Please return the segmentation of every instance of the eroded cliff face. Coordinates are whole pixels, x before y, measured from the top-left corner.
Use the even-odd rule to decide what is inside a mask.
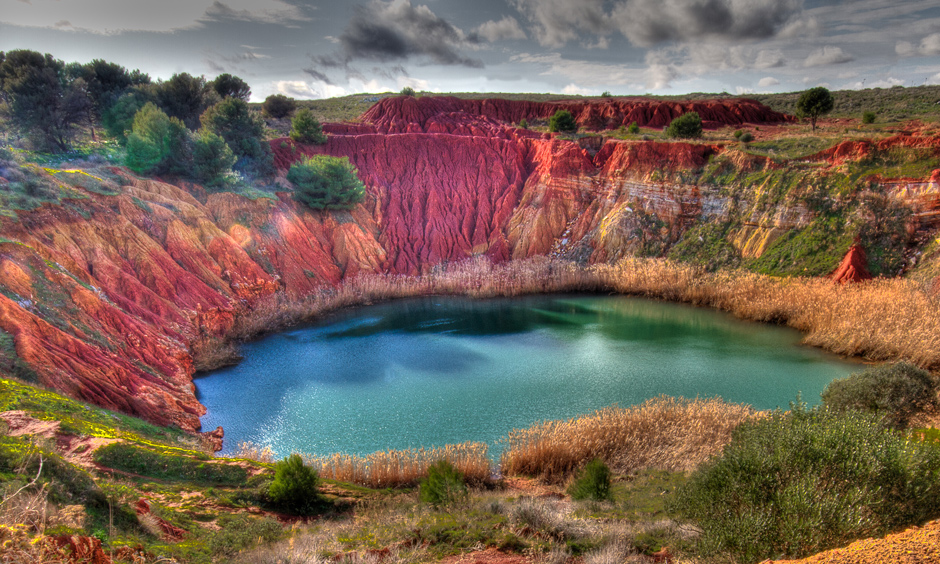
[[[511,127],[516,121],[548,116],[561,106],[572,110],[582,123],[658,125],[691,108],[699,111],[710,125],[789,120],[753,102],[703,102],[692,105],[623,101],[600,104],[537,104],[424,97],[387,99],[365,114],[362,124],[327,124],[328,144],[308,147],[283,138],[270,142],[280,174],[304,156],[319,153],[349,157],[367,188],[366,200],[350,212],[311,211],[293,200],[288,190],[254,199],[231,193],[208,194],[200,188],[142,179],[116,169],[123,181],[110,196],[76,187],[76,198],[0,219],[0,324],[4,363],[20,375],[92,403],[194,431],[204,410],[194,396],[192,346],[203,338],[228,334],[238,315],[280,291],[294,300],[363,273],[418,274],[440,264],[483,254],[497,261],[541,255],[563,256],[586,263],[612,261],[631,254],[662,256],[696,224],[746,217],[737,236],[743,253],[761,254],[750,241],[762,230],[785,231],[811,222],[813,213],[797,200],[767,201],[761,184],[754,192],[719,182],[705,174],[718,157],[738,175],[771,173],[776,164],[715,145],[597,139],[587,150],[574,142]],[[897,189],[924,213],[937,192],[937,178]],[[818,159],[837,159],[839,150]]]

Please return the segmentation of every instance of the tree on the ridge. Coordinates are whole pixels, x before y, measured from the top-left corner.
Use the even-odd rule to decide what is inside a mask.
[[[292,128],[290,132],[290,137],[294,142],[309,144],[323,144],[327,142],[327,136],[323,133],[321,125],[310,110],[306,108],[302,108],[296,114],[292,120]]]
[[[240,99],[246,102],[249,100],[251,92],[250,86],[241,78],[228,73],[223,73],[208,84],[218,95],[223,100],[228,97]]]
[[[130,134],[128,135],[126,165],[137,173],[151,174],[187,175],[191,169],[191,141],[190,134],[183,122],[174,117],[170,117],[154,104],[149,101],[135,116]]]
[[[286,176],[287,180],[295,185],[294,198],[314,209],[350,209],[363,200],[365,193],[365,187],[358,177],[358,171],[349,161],[347,157],[338,158],[326,155],[315,155],[291,166]]]
[[[250,111],[248,104],[240,98],[228,97],[205,110],[200,119],[203,128],[222,137],[237,159],[235,169],[251,176],[268,176],[273,173],[273,157],[269,146],[264,139],[264,122],[260,117]]]
[[[277,119],[286,117],[292,113],[296,107],[296,103],[294,99],[282,94],[273,94],[266,98],[262,105],[263,112],[266,116]]]
[[[697,112],[688,112],[674,119],[669,125],[666,130],[666,136],[676,138],[694,138],[701,137],[703,131],[701,118]]]
[[[568,110],[559,110],[549,119],[549,132],[568,132],[573,133],[578,131],[578,125],[573,116]]]
[[[809,118],[811,123],[812,131],[815,131],[817,119],[822,115],[829,113],[834,107],[834,100],[829,90],[824,87],[815,87],[803,92],[797,102],[797,111],[799,116]]]
[[[208,87],[204,77],[195,77],[187,73],[179,73],[174,75],[167,81],[154,85],[157,105],[170,117],[174,117],[180,120],[191,130],[198,128],[201,115],[217,96],[214,91]],[[211,92],[211,96],[207,96],[207,92]]]
[[[66,72],[64,63],[50,55],[28,50],[14,50],[0,55],[0,106],[9,123],[41,150],[62,151],[68,148],[81,123],[87,120],[91,107],[87,91],[87,83],[81,79],[70,80]]]

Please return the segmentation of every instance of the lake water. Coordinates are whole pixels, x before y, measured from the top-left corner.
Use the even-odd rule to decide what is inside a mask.
[[[271,446],[279,457],[294,451],[320,455],[341,452],[361,455],[381,450],[438,446],[467,441],[485,441],[493,447],[508,431],[548,419],[565,419],[612,405],[629,406],[658,395],[718,397],[760,408],[787,407],[800,391],[807,402],[814,405],[827,383],[862,368],[857,364],[800,344],[801,333],[787,328],[740,321],[727,314],[707,309],[621,296],[578,296],[562,295],[489,300],[438,297],[399,301],[340,312],[314,325],[268,336],[243,346],[244,361],[196,379],[198,398],[209,410],[202,419],[203,429],[225,428],[225,454],[244,441]]]

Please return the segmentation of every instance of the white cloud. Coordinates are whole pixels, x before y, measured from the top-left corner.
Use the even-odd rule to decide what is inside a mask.
[[[768,76],[763,78],[758,81],[758,86],[764,88],[775,86],[780,84],[779,80],[773,77]]]
[[[583,88],[573,83],[567,85],[562,89],[561,93],[568,95],[578,95],[587,96],[592,95],[593,92],[591,90]]]
[[[741,95],[754,94],[755,90],[752,88],[744,87],[740,86],[736,86],[735,89],[737,95]]]
[[[781,50],[776,49],[774,50],[761,50],[757,56],[754,64],[754,68],[761,69],[765,69],[781,67],[785,64],[786,60]]]
[[[376,80],[365,81],[358,79],[351,79],[346,86],[328,84],[321,81],[287,80],[273,82],[273,92],[282,94],[299,99],[315,99],[339,97],[359,93],[372,93],[396,91],[405,86],[411,86],[418,90],[427,90],[427,82],[418,79],[398,79],[399,88],[395,88],[382,84]]]
[[[64,29],[102,34],[117,34],[125,32],[170,32],[178,30],[200,28],[207,22],[220,19],[232,19],[281,24],[291,24],[299,20],[308,20],[301,10],[281,0],[175,0],[154,1],[150,0],[95,0],[73,1],[49,0],[5,1],[0,16],[0,22],[20,26]]]
[[[936,33],[929,35],[922,40],[919,51],[922,55],[928,56],[940,54],[940,33]]]
[[[927,79],[927,84],[934,85],[940,85],[940,73],[938,73]]]
[[[842,50],[842,48],[834,46],[826,46],[811,52],[804,62],[804,67],[811,67],[838,64],[842,64],[853,61],[854,57]]]
[[[513,5],[526,16],[535,27],[537,40],[541,45],[549,47],[559,47],[578,38],[581,32],[585,32],[594,35],[604,35],[614,31],[604,7],[604,0],[512,0]]]
[[[474,30],[476,34],[490,42],[493,42],[505,39],[526,39],[527,37],[525,33],[516,19],[510,16],[506,16],[498,21],[489,20]]]
[[[911,56],[915,54],[915,48],[910,42],[906,41],[899,41],[896,45],[895,50],[896,54],[903,57]]]

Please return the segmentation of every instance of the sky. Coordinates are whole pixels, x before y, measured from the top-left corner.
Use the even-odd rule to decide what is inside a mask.
[[[253,102],[279,92],[302,100],[401,89],[406,86],[432,92],[526,92],[595,95],[610,91],[613,95],[793,92],[820,85],[834,90],[940,84],[940,0],[357,0],[345,2],[309,0],[0,0],[0,51],[31,48],[71,63],[103,59],[148,73],[156,81],[182,71],[211,78],[225,72],[240,76],[251,86]]]

